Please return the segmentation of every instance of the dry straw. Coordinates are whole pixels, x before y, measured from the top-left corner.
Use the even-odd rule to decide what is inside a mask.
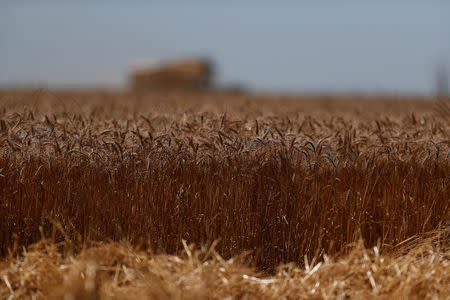
[[[378,246],[369,250],[365,249],[362,242],[356,244],[347,255],[332,259],[325,256],[318,260],[306,261],[305,267],[299,268],[292,264],[278,266],[275,274],[270,276],[264,275],[247,266],[243,255],[225,261],[215,250],[213,246],[198,251],[183,241],[185,249],[180,256],[156,255],[135,249],[126,244],[114,243],[107,243],[83,249],[75,256],[57,249],[62,245],[44,239],[23,252],[19,257],[6,261],[0,269],[0,298],[5,299],[190,299],[448,299],[450,292],[448,288],[450,284],[450,252],[448,236],[449,232],[443,231],[440,238],[435,232],[427,241],[423,241],[408,249],[408,253],[398,257],[380,255]],[[447,240],[442,240],[442,234],[447,234]]]

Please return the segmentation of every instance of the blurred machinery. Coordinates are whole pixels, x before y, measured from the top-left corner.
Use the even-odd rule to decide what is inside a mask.
[[[189,58],[162,62],[148,66],[143,65],[133,69],[129,76],[129,82],[131,90],[140,92],[144,91],[163,90],[207,90],[211,89],[213,84],[214,66],[211,60],[199,58]]]

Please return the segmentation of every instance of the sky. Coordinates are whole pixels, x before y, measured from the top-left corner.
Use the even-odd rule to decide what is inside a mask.
[[[254,0],[242,1],[136,1],[0,0],[0,87],[27,85],[55,88],[104,86],[125,87],[128,72],[132,66],[152,61],[190,56],[206,56],[213,59],[217,68],[217,82],[221,85],[239,84],[260,91],[315,92],[374,92],[434,94],[438,64],[450,68],[450,1],[383,0],[379,1],[357,0],[277,1]]]

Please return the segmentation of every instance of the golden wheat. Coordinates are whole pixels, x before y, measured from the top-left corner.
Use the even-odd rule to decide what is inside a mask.
[[[0,92],[0,224],[0,252],[5,257],[52,234],[54,242],[68,244],[84,269],[89,265],[80,255],[80,247],[94,241],[126,241],[156,253],[177,254],[187,252],[181,240],[201,246],[218,241],[213,250],[221,257],[212,263],[218,273],[222,263],[247,251],[250,266],[274,275],[281,264],[290,263],[311,270],[310,261],[327,255],[337,256],[328,267],[339,269],[339,259],[351,260],[353,246],[360,241],[364,244],[358,250],[375,247],[385,261],[398,261],[391,256],[399,254],[405,241],[413,240],[420,244],[432,232],[440,232],[448,225],[450,202],[450,123],[442,103],[415,99],[315,99],[198,93],[162,93],[144,94],[21,92]],[[363,261],[349,263],[361,269],[371,288],[349,292],[346,283],[335,282],[335,292],[305,284],[313,297],[370,297],[374,295],[407,295],[406,287],[400,294],[377,284],[376,271],[362,268]],[[255,292],[254,297],[292,296],[297,292],[306,297],[308,291],[293,287],[286,295],[278,288]],[[5,270],[27,258],[25,253],[15,260],[11,257]],[[296,285],[312,277],[294,268],[288,272],[303,274]],[[5,293],[14,286],[8,274],[4,281]],[[260,280],[246,269],[237,273]],[[442,268],[448,260],[441,258],[435,268]],[[442,251],[434,249],[433,255],[441,257]],[[329,284],[318,278],[314,283]],[[94,263],[95,275],[101,270]],[[427,295],[442,295],[426,290]],[[56,276],[62,281],[65,272]],[[243,288],[229,283],[232,289]],[[250,282],[244,286],[252,290]]]

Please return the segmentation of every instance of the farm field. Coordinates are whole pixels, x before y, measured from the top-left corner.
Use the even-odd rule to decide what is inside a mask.
[[[450,103],[446,100],[392,97],[324,96],[290,96],[213,93],[147,93],[18,91],[0,91],[0,299],[221,299],[450,299],[450,271]]]

